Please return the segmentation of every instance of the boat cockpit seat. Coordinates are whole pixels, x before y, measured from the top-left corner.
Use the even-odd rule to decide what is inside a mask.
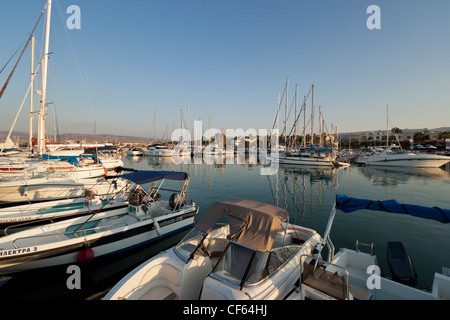
[[[176,291],[178,291],[181,283],[181,272],[173,266],[164,262],[149,269],[142,278],[138,286],[138,291],[145,291],[139,298],[139,300],[173,300],[177,299]]]
[[[160,287],[155,287],[149,290],[144,294],[141,296],[139,300],[176,300],[177,298],[176,294],[169,288],[164,286],[158,286]]]
[[[222,254],[226,248],[229,242],[229,240],[228,239],[220,238],[210,238],[205,246],[205,247],[211,260],[212,266],[216,266],[215,265]]]

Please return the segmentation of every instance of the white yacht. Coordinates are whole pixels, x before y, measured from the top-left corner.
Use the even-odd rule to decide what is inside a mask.
[[[126,154],[129,156],[142,156],[144,154],[144,150],[143,148],[133,147],[126,151]]]
[[[155,145],[150,145],[147,150],[144,151],[144,155],[147,156],[164,157],[168,157],[172,156],[173,152],[174,151],[170,148],[166,146],[159,144],[153,144]]]
[[[369,155],[360,156],[356,161],[357,164],[376,166],[385,166],[408,167],[414,167],[437,168],[442,166],[449,162],[450,162],[450,157],[436,154],[416,153],[404,150],[400,150],[398,146],[393,145],[387,148],[379,150],[375,150]]]

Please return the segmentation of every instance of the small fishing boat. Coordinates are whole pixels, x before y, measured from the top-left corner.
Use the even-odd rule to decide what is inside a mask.
[[[448,268],[443,267],[442,273],[435,272],[431,289],[421,288],[417,286],[417,274],[410,256],[402,242],[396,241],[387,242],[386,256],[391,276],[387,277],[381,274],[375,252],[374,245],[357,242],[355,250],[342,247],[336,255],[330,236],[332,226],[337,210],[347,213],[362,210],[372,210],[398,214],[405,214],[419,218],[435,220],[442,223],[450,223],[450,210],[436,207],[429,207],[407,204],[402,204],[394,200],[377,201],[350,197],[338,194],[331,212],[321,246],[322,249],[326,244],[328,251],[328,260],[316,259],[312,264],[309,255],[302,256],[300,262],[300,272],[301,276],[298,288],[289,295],[288,299],[293,300],[423,300],[450,299],[450,273]],[[363,246],[370,248],[370,253],[360,251]]]
[[[298,280],[298,260],[302,254],[314,254],[316,245],[320,244],[321,239],[318,233],[313,230],[288,223],[289,215],[286,210],[261,202],[246,200],[231,200],[223,202],[217,202],[212,205],[182,241],[172,248],[160,253],[139,266],[117,283],[105,296],[105,300],[127,299],[132,300],[189,299],[213,299],[230,300],[253,299],[281,299],[288,294]],[[227,224],[218,223],[222,216],[229,218]]]
[[[100,210],[92,214],[65,220],[52,224],[27,229],[0,238],[0,275],[7,275],[61,265],[90,262],[79,260],[87,256],[85,251],[90,249],[90,257],[101,257],[152,242],[162,241],[168,236],[191,226],[194,218],[198,211],[198,207],[191,201],[186,201],[185,194],[189,181],[189,174],[184,172],[158,171],[136,171],[115,177],[128,181],[133,187],[128,196],[128,206],[105,211]],[[166,180],[180,181],[181,187],[177,192],[172,194],[169,200],[160,198],[159,192],[163,190],[176,191],[172,189],[164,189],[160,186]],[[150,188],[146,191],[141,185],[151,183]],[[89,249],[84,247],[89,243]]]

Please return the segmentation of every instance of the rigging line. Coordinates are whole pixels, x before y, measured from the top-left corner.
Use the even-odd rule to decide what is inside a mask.
[[[22,56],[29,43],[40,20],[47,7],[48,1],[42,10],[37,22],[36,23],[20,55],[13,69],[9,75],[5,83],[0,92],[0,100],[2,96],[18,64],[21,59]]]
[[[272,129],[274,129],[275,125],[275,124],[277,121],[277,120],[282,102],[286,88],[283,91],[283,93],[280,100],[278,105],[278,109],[276,115]]]
[[[0,75],[12,59],[23,45],[22,43],[16,50],[6,63],[2,69],[0,71]]]
[[[312,90],[312,87],[308,93],[307,97],[302,105],[302,106],[296,119],[293,125],[293,126],[290,131],[288,136],[286,136],[290,138],[291,134],[295,127],[295,126],[299,119],[301,114],[301,112],[306,104],[306,101],[310,94]],[[285,146],[286,146],[286,142],[287,140],[286,138],[284,145]]]
[[[66,24],[64,23],[64,19],[62,15],[61,9],[58,0],[56,0],[57,5],[61,20],[64,27],[64,30],[66,34],[72,53],[82,82],[83,88],[88,99],[91,110],[93,114],[95,114],[92,103],[92,101],[87,89],[87,86],[83,77],[83,74],[81,70],[80,65],[78,61],[77,56],[79,57],[78,52],[76,54],[70,37],[66,27]],[[96,118],[94,115],[94,120],[96,120]]]
[[[15,125],[19,115],[27,97],[30,90],[32,90],[32,83],[30,82],[26,93],[24,97],[21,105],[18,111],[14,120],[11,128],[9,132],[5,141],[8,141]],[[36,71],[33,75],[33,80],[36,75],[40,64],[37,67]],[[3,152],[4,147],[3,145],[0,152]]]
[[[295,95],[292,99],[292,100],[289,110],[287,117],[289,119],[292,109],[293,106],[295,102]]]

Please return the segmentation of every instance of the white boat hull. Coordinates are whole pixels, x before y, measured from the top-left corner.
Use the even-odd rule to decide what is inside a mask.
[[[330,160],[322,158],[308,157],[284,157],[280,156],[278,162],[279,160],[279,164],[300,165],[311,166],[332,167],[333,167],[333,163]]]
[[[413,167],[434,168],[438,168],[444,165],[450,161],[450,159],[438,159],[416,158],[418,159],[411,158],[403,159],[399,158],[395,159],[389,159],[386,158],[382,159],[361,159],[357,161],[357,163],[366,165],[375,166],[381,166],[404,167]]]
[[[413,167],[436,168],[443,166],[450,161],[450,157],[434,154],[430,154],[416,153],[398,150],[397,146],[391,146],[380,152],[373,151],[373,154],[360,156],[356,161],[357,164],[361,164],[373,166],[382,166],[405,167]]]
[[[83,184],[79,183],[65,181],[61,182],[45,181],[40,184],[26,184],[6,186],[0,186],[0,202],[20,202],[31,201],[29,202],[63,198],[71,198],[84,196],[85,188]]]
[[[24,226],[23,223],[30,224],[28,223],[47,221],[48,223],[51,218],[53,222],[59,220],[72,218],[76,216],[91,214],[95,212],[101,212],[114,209],[115,208],[124,208],[128,206],[128,203],[122,200],[112,200],[108,202],[97,199],[93,200],[87,200],[81,197],[79,198],[58,200],[54,201],[48,201],[48,203],[41,203],[18,206],[20,208],[12,207],[4,208],[0,209],[0,227],[3,228],[20,224]]]
[[[310,254],[314,248],[320,241],[320,236],[310,229],[290,225],[291,228],[295,228],[299,234],[304,233],[308,234],[306,242],[289,259],[283,266],[283,270],[268,277],[256,284],[244,285],[242,290],[230,287],[209,276],[215,264],[214,259],[203,255],[196,255],[187,263],[181,260],[173,248],[164,251],[137,267],[114,286],[103,299],[108,300],[126,299],[131,300],[158,300],[176,298],[182,300],[195,300],[200,299],[211,300],[220,299],[218,300],[282,299],[296,283],[299,277],[298,262],[301,254]],[[213,239],[225,237],[227,233],[220,229],[216,229]]]

